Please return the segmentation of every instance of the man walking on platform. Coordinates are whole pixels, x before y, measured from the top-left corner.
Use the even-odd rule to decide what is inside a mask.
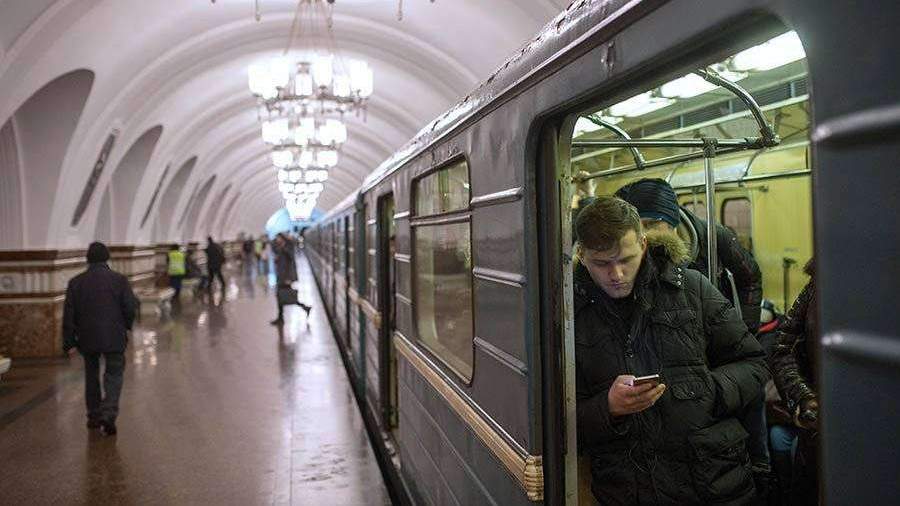
[[[85,398],[89,428],[100,428],[108,435],[117,434],[116,421],[125,364],[124,352],[127,344],[127,333],[132,327],[138,302],[126,277],[110,269],[107,262],[110,257],[107,247],[103,243],[95,242],[90,245],[87,253],[88,269],[68,282],[64,309],[63,328],[63,347],[67,354],[73,348],[77,348],[84,358],[85,366]],[[105,362],[102,394],[99,379],[101,355]]]
[[[221,270],[225,260],[225,256],[223,248],[219,244],[214,242],[212,238],[208,236],[208,243],[205,251],[207,258],[207,262],[209,289],[210,293],[212,292],[212,286],[215,277],[220,281],[223,295],[226,289],[226,284]]]
[[[276,269],[278,315],[276,319],[270,322],[273,325],[282,325],[284,321],[283,316],[284,305],[295,304],[303,308],[308,316],[312,308],[308,305],[298,302],[297,291],[292,288],[291,284],[298,279],[297,274],[295,257],[296,253],[296,243],[280,232],[275,238],[272,244],[272,249]]]

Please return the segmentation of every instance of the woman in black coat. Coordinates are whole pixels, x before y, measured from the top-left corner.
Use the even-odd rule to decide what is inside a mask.
[[[800,429],[794,468],[794,477],[790,493],[790,505],[818,504],[817,464],[818,406],[818,388],[816,382],[818,370],[817,356],[819,339],[815,281],[815,264],[812,258],[803,269],[811,278],[790,309],[787,319],[780,329],[770,361],[770,365],[778,391],[793,416],[794,425]]]

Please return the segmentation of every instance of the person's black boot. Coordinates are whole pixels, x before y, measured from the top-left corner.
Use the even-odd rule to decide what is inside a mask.
[[[98,420],[93,419],[89,419],[86,424],[87,428],[92,429],[96,429],[101,427],[101,422]]]
[[[100,422],[100,426],[101,430],[105,435],[109,436],[117,434],[117,428],[114,421],[110,420],[105,420]]]
[[[277,319],[270,321],[270,325],[273,325],[278,326],[283,325],[284,321],[282,318],[277,318]]]

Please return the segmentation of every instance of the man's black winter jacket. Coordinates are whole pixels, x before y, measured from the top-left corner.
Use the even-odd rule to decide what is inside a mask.
[[[127,342],[127,331],[132,328],[136,310],[139,304],[125,276],[112,270],[104,263],[94,263],[84,272],[71,279],[68,284],[64,309],[63,328],[63,342],[66,349],[76,346],[83,353],[124,352]]]
[[[673,264],[664,245],[651,243],[636,280],[634,310],[628,326],[618,316],[613,302],[593,283],[587,270],[579,264],[575,274],[575,329],[579,448],[591,458],[592,490],[601,504],[618,505],[645,504],[688,505],[711,504],[747,504],[756,494],[746,447],[747,432],[733,415],[759,394],[768,376],[761,347],[737,315],[730,303],[699,273]],[[607,394],[614,379],[621,374],[645,375],[659,373],[668,388],[654,406],[642,412],[614,420],[609,413]]]

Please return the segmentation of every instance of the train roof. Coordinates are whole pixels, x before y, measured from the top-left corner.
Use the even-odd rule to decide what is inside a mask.
[[[600,1],[576,0],[540,30],[538,34],[511,56],[472,92],[423,128],[406,144],[378,166],[363,182],[360,191],[365,192],[428,148],[472,121],[478,116],[501,104],[507,99],[527,88],[558,68],[560,58],[581,44],[590,47],[591,39],[599,32],[611,28],[613,24],[647,11],[659,2],[635,0],[608,0]]]

